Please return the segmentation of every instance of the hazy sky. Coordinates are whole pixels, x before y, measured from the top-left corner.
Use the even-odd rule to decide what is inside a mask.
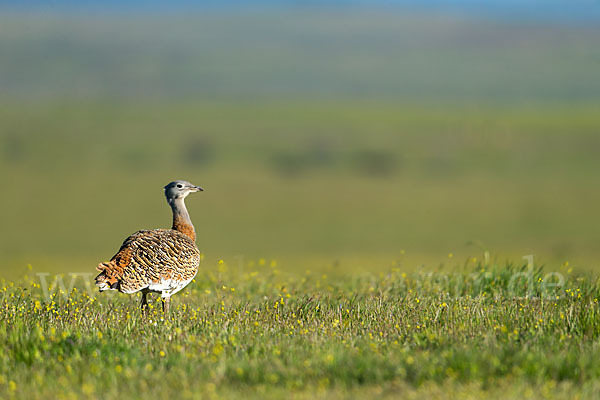
[[[547,19],[570,21],[583,21],[600,22],[600,1],[596,0],[367,0],[277,0],[210,0],[199,2],[188,0],[174,0],[169,2],[154,0],[130,0],[125,2],[118,0],[107,0],[100,2],[89,0],[0,0],[0,7],[6,9],[62,12],[67,11],[103,10],[114,11],[143,12],[162,10],[174,11],[192,8],[196,10],[217,9],[234,9],[255,10],[269,8],[297,8],[308,7],[313,8],[324,7],[328,8],[365,7],[373,8],[388,7],[396,7],[443,12],[481,14],[503,18]]]

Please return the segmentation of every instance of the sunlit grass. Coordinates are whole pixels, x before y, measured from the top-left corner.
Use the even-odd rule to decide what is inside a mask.
[[[363,274],[337,278],[316,274],[289,275],[280,272],[276,261],[260,259],[244,271],[234,271],[224,261],[208,267],[185,291],[175,297],[170,315],[163,315],[158,298],[154,298],[148,318],[140,317],[138,297],[116,293],[90,294],[81,280],[69,294],[60,289],[59,279],[47,288],[32,271],[21,281],[1,282],[0,295],[0,396],[39,398],[48,392],[60,397],[140,397],[148,391],[165,397],[238,396],[245,392],[275,396],[287,392],[307,396],[315,391],[330,396],[370,393],[392,396],[400,391],[407,395],[432,394],[444,387],[454,393],[468,392],[495,395],[497,386],[510,385],[512,395],[539,398],[541,391],[549,398],[560,398],[567,392],[585,394],[590,387],[598,387],[600,376],[598,341],[600,326],[597,319],[600,289],[595,278],[578,276],[565,270],[558,275],[525,266],[500,266],[479,262],[466,270],[446,273],[403,272],[395,267],[382,274]]]

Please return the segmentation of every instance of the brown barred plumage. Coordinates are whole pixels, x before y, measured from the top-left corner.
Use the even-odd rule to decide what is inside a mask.
[[[185,181],[174,181],[165,187],[165,194],[173,212],[173,229],[141,230],[128,237],[123,243],[120,249],[110,261],[98,265],[97,270],[101,272],[96,278],[96,284],[101,291],[108,290],[116,290],[128,294],[142,291],[142,311],[147,307],[146,295],[150,292],[162,293],[164,311],[167,312],[170,296],[181,290],[190,283],[197,273],[200,260],[200,252],[195,243],[195,231],[185,207],[184,199],[189,193],[204,190]]]

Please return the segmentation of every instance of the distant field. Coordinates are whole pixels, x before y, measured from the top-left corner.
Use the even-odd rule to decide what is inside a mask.
[[[600,117],[595,106],[484,107],[432,106],[385,102],[294,102],[272,103],[113,103],[5,104],[0,108],[0,174],[6,193],[0,197],[2,274],[16,273],[30,263],[39,270],[84,272],[92,269],[99,261],[108,259],[127,235],[139,229],[169,226],[171,217],[161,187],[174,178],[185,178],[207,189],[187,201],[198,232],[198,244],[209,260],[224,259],[231,263],[263,257],[277,258],[284,270],[302,272],[306,269],[362,270],[399,264],[410,270],[423,264],[433,269],[441,260],[456,266],[486,250],[501,261],[534,253],[537,262],[555,268],[567,261],[581,269],[598,268],[600,189],[594,183],[597,179]]]
[[[0,274],[16,276],[28,263],[47,271],[85,271],[110,256],[124,238],[137,229],[168,226],[171,216],[160,191],[163,185],[178,177],[206,186],[206,192],[188,201],[206,259],[240,260],[272,256],[285,270],[302,272],[307,268],[345,272],[400,264],[405,268],[436,267],[441,260],[456,266],[487,251],[500,260],[534,254],[539,262],[554,268],[568,261],[582,269],[597,268],[600,241],[597,180],[600,118],[599,29],[593,24],[568,25],[550,21],[494,20],[456,15],[370,11],[317,11],[306,8],[293,11],[220,12],[154,15],[8,12],[0,18],[0,174],[5,192],[0,198]]]
[[[512,266],[478,263],[456,273],[406,273],[391,268],[384,274],[362,274],[336,279],[318,274],[290,277],[275,264],[259,262],[247,272],[239,273],[234,265],[211,263],[183,293],[174,296],[171,315],[164,316],[157,301],[147,319],[140,318],[137,297],[114,293],[90,293],[79,278],[74,291],[69,290],[70,277],[65,275],[63,292],[53,276],[45,276],[43,281],[31,270],[23,281],[0,282],[0,398],[146,398],[150,396],[165,398],[340,398],[369,396],[393,398],[595,399],[600,388],[598,299],[600,292],[596,278],[562,273],[560,287],[556,276],[517,264]]]

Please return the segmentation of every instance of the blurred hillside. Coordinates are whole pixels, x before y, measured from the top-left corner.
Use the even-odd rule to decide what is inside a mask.
[[[0,197],[0,261],[6,275],[30,263],[44,271],[92,271],[97,263],[110,257],[127,235],[138,229],[169,226],[171,216],[162,194],[162,185],[178,177],[204,186],[206,190],[187,201],[198,232],[199,247],[207,254],[207,269],[220,257],[234,265],[239,259],[277,258],[282,269],[297,270],[331,268],[384,269],[396,261],[404,267],[435,266],[441,260],[461,264],[466,257],[486,250],[518,260],[527,253],[555,266],[568,260],[583,268],[597,268],[600,189],[596,185],[600,163],[600,112],[600,28],[594,24],[576,25],[539,21],[477,19],[454,14],[291,10],[150,15],[37,13],[13,12],[0,16],[0,174],[6,193]]]
[[[257,12],[237,13],[211,12],[188,15],[82,15],[10,13],[0,16],[0,84],[2,97],[51,100],[63,97],[152,99],[193,98],[211,99],[304,98],[357,98],[455,102],[499,101],[508,103],[523,102],[591,101],[600,95],[600,49],[600,25],[565,25],[548,22],[494,21],[447,14],[410,14],[367,11],[326,11],[316,12],[297,10],[284,12]]]

